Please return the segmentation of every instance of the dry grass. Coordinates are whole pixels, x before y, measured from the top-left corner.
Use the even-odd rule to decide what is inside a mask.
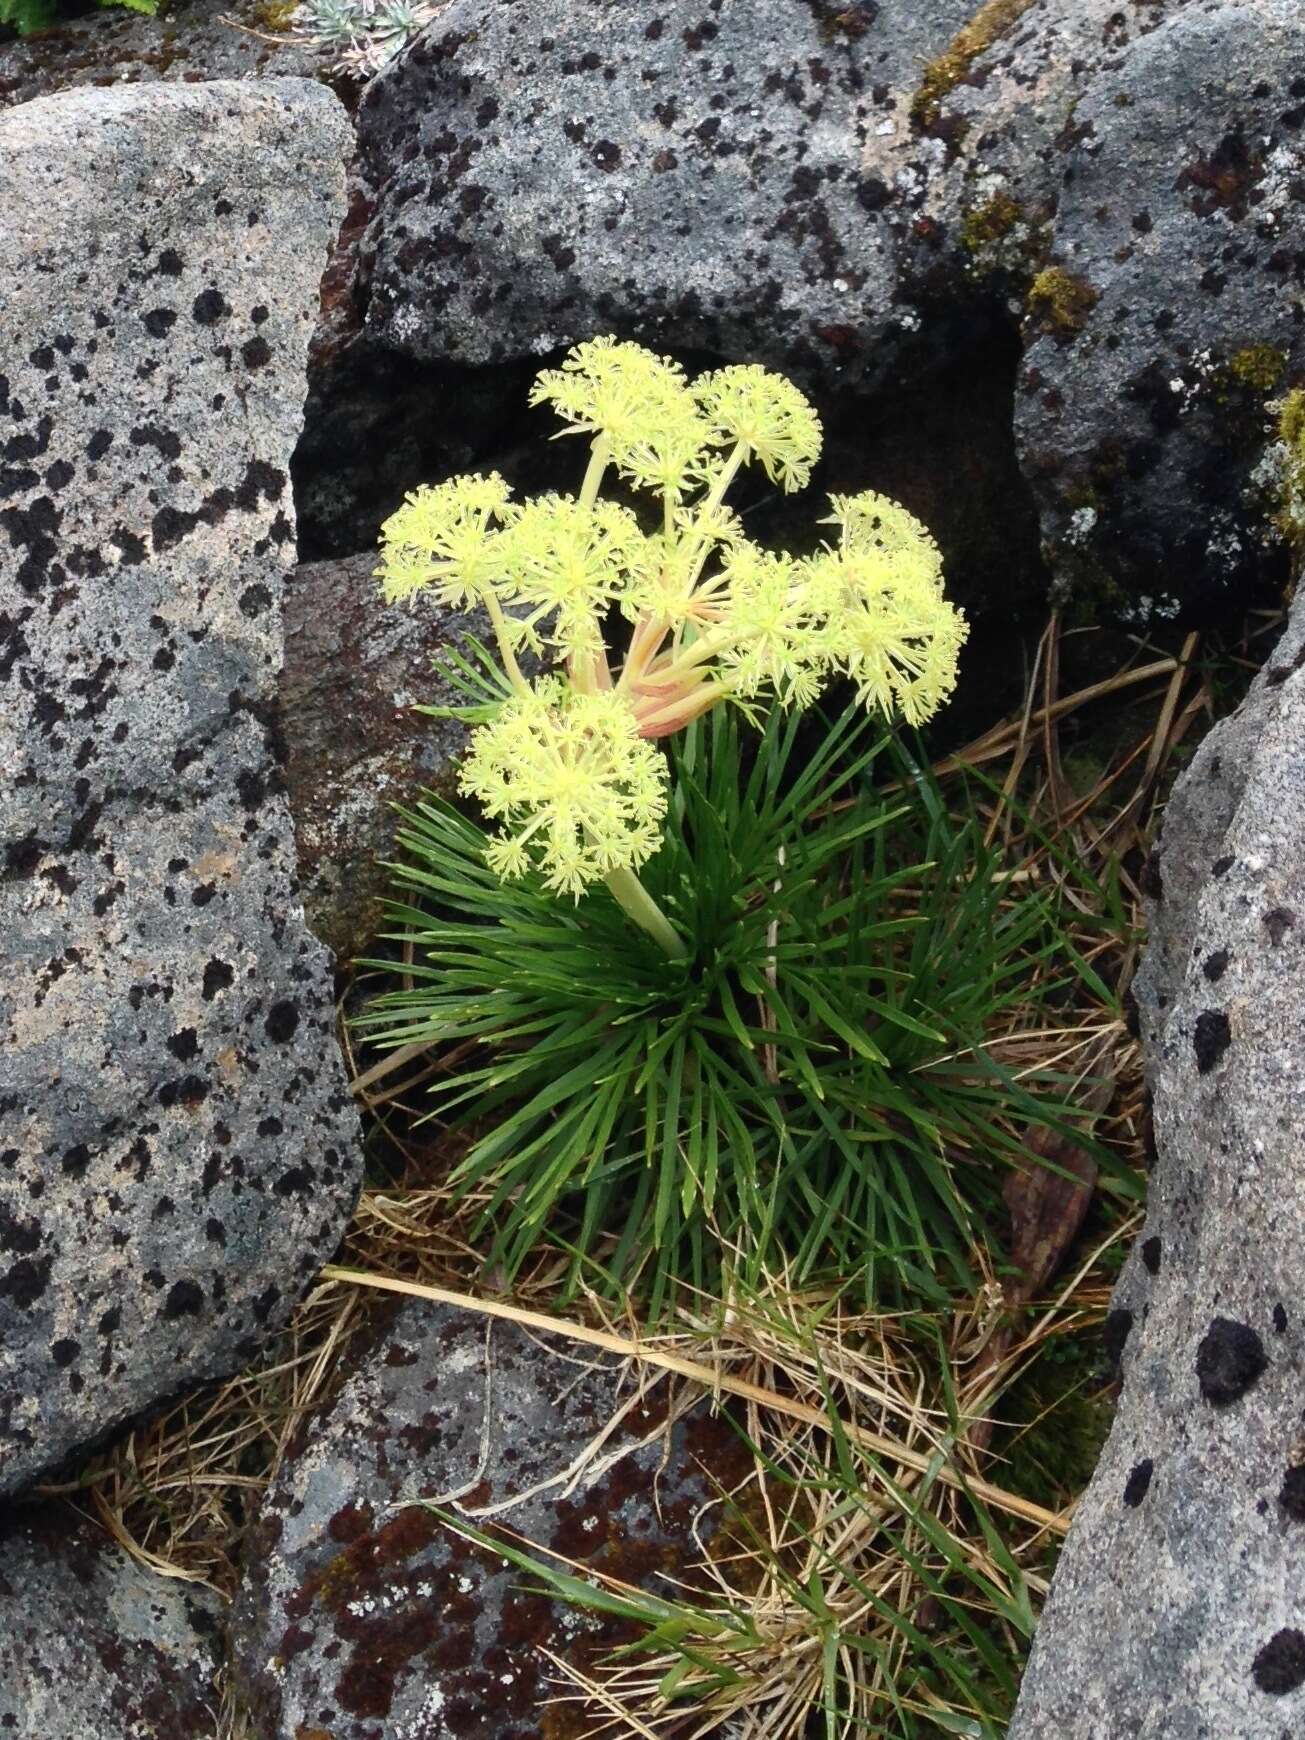
[[[796,1740],[821,1697],[831,1646],[849,1683],[848,1721],[882,1722],[903,1643],[885,1612],[918,1616],[929,1608],[928,1582],[901,1556],[902,1531],[933,1552],[903,1516],[912,1503],[963,1546],[976,1573],[1016,1599],[1015,1580],[1036,1595],[1073,1494],[1048,1491],[1038,1505],[1003,1487],[1001,1400],[1053,1339],[1075,1335],[1099,1321],[1109,1300],[1110,1250],[1132,1229],[1132,1211],[1122,1198],[1107,1202],[1093,1241],[1078,1242],[1067,1278],[1026,1305],[1009,1278],[989,1272],[979,1291],[930,1323],[852,1311],[832,1295],[795,1295],[778,1276],[761,1297],[702,1301],[666,1334],[649,1339],[634,1320],[610,1322],[595,1305],[571,1329],[686,1391],[733,1395],[759,1454],[746,1507],[756,1538],[735,1556],[705,1559],[719,1609],[752,1611],[757,1639],[730,1658],[738,1681],[712,1697],[713,1724],[729,1713],[742,1740]],[[57,1491],[75,1501],[157,1574],[201,1581],[230,1596],[238,1580],[241,1535],[297,1424],[343,1381],[348,1345],[387,1283],[454,1296],[469,1310],[548,1313],[560,1260],[543,1252],[504,1303],[486,1304],[495,1287],[465,1233],[478,1204],[451,1205],[446,1178],[459,1149],[450,1133],[419,1123],[425,1082],[456,1060],[398,1052],[369,1067],[350,1054],[356,1093],[393,1181],[365,1188],[338,1258],[249,1371],[179,1402],[96,1458]],[[1116,677],[1067,696],[1059,688],[1064,639],[1054,620],[1041,645],[1023,712],[938,765],[941,776],[968,766],[1002,774],[1001,791],[986,806],[989,837],[1004,837],[1015,877],[1048,880],[1064,873],[1022,814],[1096,873],[1113,872],[1128,925],[1105,935],[1086,911],[1079,947],[1109,986],[1128,985],[1140,935],[1139,865],[1180,744],[1214,709],[1192,636],[1176,658],[1155,658],[1142,645]],[[1136,1046],[1113,1006],[1080,1007],[1060,1027],[993,1036],[1016,1067],[1055,1067],[1086,1079],[1106,1071],[1116,1086],[1097,1133],[1140,1163],[1146,1119]],[[706,1734],[658,1689],[673,1657],[624,1659],[582,1685],[565,1663],[556,1664],[565,1697],[587,1699],[594,1734]],[[1117,740],[1089,777],[1067,775],[1061,735],[1067,720],[1108,708]],[[831,1625],[813,1623],[810,1605],[793,1594],[819,1569]],[[847,1504],[844,1462],[851,1444],[866,1479],[864,1503]],[[1002,1516],[1003,1561],[975,1522],[975,1495],[986,1513]],[[1251,622],[1238,657],[1253,669],[1255,640],[1274,625],[1268,618]]]

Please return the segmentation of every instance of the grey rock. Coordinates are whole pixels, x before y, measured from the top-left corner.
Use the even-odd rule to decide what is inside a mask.
[[[70,1509],[46,1504],[0,1512],[0,1729],[9,1740],[217,1740],[219,1702],[214,1674],[224,1603],[203,1586],[157,1576],[143,1569],[105,1535]]]
[[[278,8],[264,0],[169,0],[154,17],[116,7],[62,20],[54,27],[0,45],[0,107],[84,85],[287,76],[321,77],[327,59],[301,41],[291,41],[286,30],[269,27],[269,13],[274,19]]]
[[[407,1302],[388,1319],[372,1351],[326,1411],[304,1423],[251,1531],[247,1569],[232,1615],[232,1673],[236,1696],[265,1740],[288,1740],[321,1728],[341,1740],[530,1740],[550,1731],[544,1704],[555,1690],[544,1648],[581,1661],[610,1646],[614,1636],[591,1618],[529,1591],[520,1572],[450,1533],[418,1500],[431,1500],[486,1529],[501,1524],[538,1546],[661,1592],[697,1557],[693,1528],[709,1543],[722,1514],[712,1497],[739,1480],[751,1457],[728,1425],[699,1411],[674,1425],[667,1457],[660,1443],[659,1391],[644,1401],[590,1352],[562,1339],[422,1302]],[[631,1404],[592,1462],[578,1461],[624,1400]]]
[[[286,776],[298,847],[301,887],[310,924],[339,956],[350,960],[373,939],[389,878],[384,862],[394,857],[398,819],[394,806],[411,804],[423,789],[452,794],[456,759],[465,741],[465,727],[416,713],[415,705],[446,706],[461,700],[442,669],[442,655],[468,632],[488,633],[488,625],[419,597],[410,609],[383,605],[375,576],[376,555],[364,554],[347,560],[301,565],[291,579],[285,600],[286,654],[280,689],[288,750]]]
[[[1282,550],[1266,524],[1274,478],[1263,463],[1274,432],[1273,402],[1305,369],[1300,263],[1305,259],[1305,80],[1301,74],[1301,11],[1295,0],[1210,4],[1188,5],[1100,71],[1075,108],[1055,222],[1047,298],[1032,305],[1016,419],[1023,469],[1038,495],[1045,538],[1062,585],[1090,597],[1124,598],[1141,617],[1170,615],[1195,598],[1225,606],[1283,565]]]
[[[330,960],[306,928],[294,890],[294,839],[277,767],[276,685],[282,654],[280,594],[295,542],[287,468],[297,432],[317,284],[340,215],[347,119],[328,91],[293,81],[72,91],[0,113],[0,438],[7,468],[0,517],[0,767],[0,926],[7,962],[0,1002],[0,1491],[17,1489],[45,1466],[172,1392],[235,1368],[278,1323],[338,1239],[360,1181],[357,1129],[334,1036]]]
[[[369,246],[367,332],[404,355],[486,364],[545,353],[615,324],[653,343],[807,367],[830,379],[860,374],[868,345],[896,323],[893,230],[903,225],[884,168],[910,159],[908,92],[971,11],[970,0],[845,9],[845,25],[833,21],[837,9],[800,4],[778,9],[760,32],[753,7],[730,0],[716,7],[683,0],[650,9],[634,0],[553,0],[485,9],[473,0],[456,0],[369,89],[360,108],[360,171],[380,198]]]
[[[1109,1733],[1149,1740],[1259,1740],[1296,1730],[1305,1716],[1305,1617],[1299,1571],[1305,1500],[1305,1444],[1300,1433],[1305,1331],[1300,1302],[1305,1262],[1305,1190],[1300,1167],[1305,1120],[1299,1088],[1305,993],[1305,614],[1298,607],[1283,641],[1238,715],[1211,735],[1174,792],[1159,848],[1152,942],[1136,988],[1154,1103],[1157,1148],[1145,1227],[1124,1271],[1108,1328],[1121,1355],[1123,1385],[1116,1422],[1088,1492],[1081,1501],[1034,1644],[1010,1740],[1092,1740]]]
[[[1295,0],[990,0],[990,4],[795,4],[772,11],[762,31],[745,0],[672,0],[651,10],[630,0],[545,0],[494,6],[456,0],[367,91],[359,110],[359,195],[352,338],[336,341],[313,390],[324,401],[379,366],[500,372],[608,329],[670,351],[761,361],[799,375],[823,397],[851,388],[872,397],[874,421],[908,420],[921,380],[964,367],[1022,334],[1027,353],[1016,399],[1019,451],[1061,596],[1142,620],[1280,572],[1283,552],[1265,532],[1270,399],[1305,368],[1295,261],[1304,250]],[[420,448],[421,431],[404,423],[403,443]],[[992,391],[980,368],[968,391]]]

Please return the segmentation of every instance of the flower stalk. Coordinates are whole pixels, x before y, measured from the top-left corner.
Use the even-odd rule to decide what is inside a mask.
[[[670,958],[680,960],[687,958],[687,945],[632,870],[623,868],[610,872],[604,879],[607,887],[622,908],[635,924],[654,938]]]

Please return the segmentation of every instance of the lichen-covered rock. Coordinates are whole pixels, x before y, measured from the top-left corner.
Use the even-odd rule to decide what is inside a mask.
[[[0,1511],[0,1734],[16,1740],[218,1740],[220,1697],[214,1679],[223,1603],[205,1587],[149,1574],[97,1528],[62,1506],[46,1505]]]
[[[1124,1376],[1117,1420],[1062,1557],[1025,1680],[1010,1740],[1096,1740],[1104,1734],[1258,1740],[1298,1731],[1305,1720],[1305,1616],[1300,1577],[1305,1478],[1301,1404],[1305,1349],[1300,1283],[1305,1273],[1305,1109],[1300,1091],[1305,1004],[1305,617],[1300,609],[1238,717],[1211,735],[1175,791],[1151,878],[1154,938],[1136,988],[1154,1102],[1157,1148],[1146,1224],[1122,1276],[1106,1331]]]
[[[488,623],[478,624],[422,595],[409,608],[382,604],[374,553],[347,560],[301,565],[287,588],[285,604],[286,654],[280,689],[287,744],[286,779],[298,845],[301,886],[310,924],[338,955],[349,960],[372,940],[389,877],[383,862],[395,856],[396,804],[411,804],[424,788],[451,794],[454,763],[466,737],[463,726],[417,713],[414,705],[455,705],[462,699],[442,671],[443,655],[470,631],[488,634]]]
[[[16,1489],[47,1464],[171,1392],[237,1366],[278,1322],[337,1241],[361,1176],[356,1124],[334,1038],[330,960],[305,927],[294,889],[293,830],[279,780],[276,687],[282,652],[280,591],[295,548],[287,466],[298,428],[318,280],[340,216],[347,120],[328,91],[292,81],[70,92],[0,113],[0,768],[0,926],[7,968],[0,990],[0,1491]]]
[[[1022,466],[1039,497],[1044,534],[1063,585],[1161,617],[1202,595],[1226,605],[1283,558],[1267,531],[1274,479],[1262,466],[1275,421],[1267,408],[1305,369],[1301,282],[1305,266],[1305,88],[1301,9],[1296,0],[1188,4],[1098,73],[1074,109],[1049,265],[1035,281],[1028,305],[1028,347],[1016,406]]]
[[[1296,0],[960,0],[958,5],[795,3],[770,10],[763,31],[745,0],[531,0],[531,4],[456,0],[368,90],[359,111],[359,234],[354,340],[336,347],[316,389],[324,402],[358,370],[357,349],[391,370],[397,358],[429,368],[511,365],[609,329],[671,351],[761,361],[799,374],[821,394],[851,386],[876,395],[876,415],[890,419],[904,384],[961,364],[1018,328],[1028,351],[1016,401],[1021,462],[1041,506],[1044,538],[1062,594],[1144,620],[1280,570],[1283,555],[1263,533],[1273,480],[1261,466],[1271,430],[1265,403],[1305,368],[1305,341],[1293,313],[1305,242]]]
[[[859,373],[884,326],[919,323],[909,309],[896,310],[891,230],[904,221],[882,168],[889,153],[905,165],[910,154],[908,92],[968,14],[972,0],[848,7],[796,4],[775,9],[759,31],[754,7],[731,0],[673,0],[650,8],[640,0],[541,0],[486,8],[475,0],[454,0],[405,55],[369,86],[360,111],[360,167],[381,202],[369,244],[367,325],[370,336],[407,355],[481,364],[540,354],[614,325],[659,346],[706,350],[840,375]]]
[[[234,1689],[264,1740],[295,1740],[319,1730],[341,1740],[550,1740],[585,1731],[546,1706],[555,1672],[542,1650],[584,1660],[612,1644],[614,1632],[523,1587],[522,1573],[452,1534],[416,1499],[461,1508],[478,1527],[497,1523],[578,1563],[663,1592],[695,1559],[694,1524],[710,1542],[723,1512],[712,1500],[739,1480],[749,1459],[731,1428],[700,1410],[675,1426],[665,1455],[656,1407],[627,1389],[628,1411],[587,1464],[581,1457],[624,1399],[614,1371],[568,1341],[441,1307],[410,1301],[392,1315],[367,1358],[327,1411],[304,1424],[252,1529],[247,1568],[232,1620]]]

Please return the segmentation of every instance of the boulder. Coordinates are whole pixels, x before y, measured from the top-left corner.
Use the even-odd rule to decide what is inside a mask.
[[[280,778],[276,688],[282,655],[281,590],[295,550],[288,466],[302,411],[304,361],[323,265],[341,216],[347,121],[334,96],[310,83],[290,81],[74,91],[0,112],[0,709],[0,925],[8,968],[0,988],[0,1491],[14,1491],[48,1465],[169,1394],[239,1367],[288,1312],[348,1220],[362,1170],[357,1127],[335,1038],[331,961],[306,927],[294,885],[294,840]]]
[[[922,154],[909,118],[910,91],[968,16],[972,0],[842,7],[798,4],[778,9],[763,32],[748,4],[677,0],[650,8],[633,0],[538,0],[486,10],[473,0],[455,0],[367,91],[359,112],[359,170],[379,201],[367,247],[367,334],[387,348],[417,359],[489,365],[538,356],[613,326],[662,348],[744,357],[807,371],[827,381],[856,378],[883,358],[888,335],[914,331],[919,315],[896,302],[896,232],[910,217],[894,200],[893,176]]]
[[[408,1302],[388,1317],[372,1350],[332,1404],[303,1424],[252,1528],[247,1567],[231,1620],[234,1694],[262,1740],[297,1740],[321,1732],[339,1740],[527,1740],[577,1731],[544,1706],[558,1688],[547,1650],[581,1664],[610,1647],[618,1634],[580,1610],[565,1608],[527,1587],[522,1572],[450,1532],[421,1500],[428,1500],[490,1532],[499,1525],[578,1564],[666,1594],[698,1553],[720,1524],[717,1488],[728,1490],[751,1464],[751,1455],[729,1425],[699,1410],[674,1426],[664,1449],[661,1390],[642,1401],[628,1379],[565,1340],[422,1302]],[[584,1453],[624,1402],[629,1405],[589,1461]]]
[[[1297,1732],[1305,1719],[1305,1607],[1300,1588],[1301,1529],[1305,1529],[1305,1452],[1301,1408],[1305,1345],[1300,1282],[1305,1270],[1305,1110],[1300,1095],[1305,989],[1305,616],[1298,607],[1282,642],[1238,714],[1210,734],[1175,790],[1148,879],[1153,898],[1153,937],[1135,987],[1154,1103],[1156,1150],[1146,1222],[1121,1279],[1106,1330],[1124,1377],[1116,1422],[1092,1483],[1080,1504],[1035,1641],[1010,1740],[1095,1740],[1102,1734],[1259,1740]]]
[[[209,1588],[146,1572],[102,1532],[68,1508],[48,1505],[0,1511],[0,1730],[8,1740],[186,1740],[218,1740],[220,1695],[214,1680],[224,1604]]]
[[[396,806],[411,804],[424,788],[450,794],[466,730],[456,722],[435,720],[414,711],[415,704],[450,705],[461,699],[441,670],[442,655],[470,631],[488,635],[488,627],[421,596],[408,608],[383,605],[375,575],[376,555],[303,565],[291,577],[285,600],[286,655],[279,689],[287,739],[286,780],[295,825],[302,892],[310,924],[341,959],[352,959],[372,941],[390,879],[384,862],[395,857]]]
[[[1298,0],[1242,0],[1225,4],[1188,4],[1100,70],[1073,110],[1049,258],[1028,292],[1024,367],[1017,392],[1016,427],[1022,467],[1039,500],[1043,532],[1061,587],[1143,620],[1170,617],[1196,598],[1227,609],[1245,598],[1247,585],[1282,568],[1283,553],[1271,529],[1273,472],[1262,465],[1274,435],[1273,401],[1305,371],[1302,285],[1305,281],[1305,71]]]
[[[1296,0],[1008,0],[787,5],[756,30],[754,9],[738,0],[531,0],[530,5],[454,1],[368,89],[360,107],[352,330],[337,324],[315,377],[314,459],[324,470],[377,450],[359,431],[399,432],[397,463],[450,462],[457,439],[487,446],[469,390],[455,432],[442,411],[458,370],[484,382],[606,329],[678,354],[760,361],[799,375],[823,402],[849,389],[863,395],[871,427],[910,424],[921,388],[956,418],[976,394],[996,394],[1003,443],[1014,421],[1024,482],[1011,499],[1017,521],[1033,491],[1060,601],[1141,621],[1228,603],[1249,583],[1280,578],[1285,558],[1267,525],[1261,461],[1272,434],[1274,396],[1305,371],[1297,276],[1305,245]],[[1046,580],[1020,564],[976,595],[1008,608]],[[370,403],[364,381],[396,378],[412,368],[412,394]],[[1018,342],[1025,351],[1020,377],[974,365]],[[359,514],[336,517],[358,538]]]

